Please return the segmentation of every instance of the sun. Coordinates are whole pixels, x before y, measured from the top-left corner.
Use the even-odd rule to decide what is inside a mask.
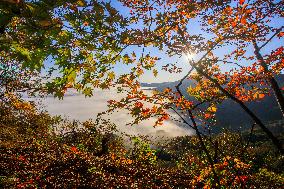
[[[195,57],[195,53],[189,52],[185,54],[187,59],[191,60]]]

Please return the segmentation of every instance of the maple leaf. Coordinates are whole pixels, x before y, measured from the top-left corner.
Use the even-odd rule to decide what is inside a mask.
[[[247,22],[246,23],[246,18],[244,17],[242,17],[241,22],[244,26]]]
[[[69,149],[73,152],[76,153],[78,153],[78,151],[77,147],[73,146]]]
[[[281,32],[277,35],[279,38],[284,36],[284,32]]]
[[[260,93],[256,93],[252,96],[256,99],[261,99],[265,97],[265,94]]]
[[[208,113],[204,115],[204,118],[207,119],[211,118],[212,116],[213,115]]]
[[[259,94],[259,98],[261,99],[265,97],[265,94]]]
[[[83,24],[84,26],[88,26],[89,24],[86,20]]]

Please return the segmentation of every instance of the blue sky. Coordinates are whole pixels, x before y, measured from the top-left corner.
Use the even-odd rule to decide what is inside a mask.
[[[141,77],[140,81],[150,83],[160,82],[175,81],[180,79],[187,73],[190,68],[187,62],[186,56],[179,57],[175,56],[170,58],[165,52],[166,51],[161,51],[156,48],[152,47],[145,48],[145,53],[150,52],[150,54],[161,58],[157,63],[156,67],[159,72],[158,76],[155,78],[152,71],[145,71],[145,74]],[[189,26],[191,34],[199,34],[201,33],[204,37],[209,38],[209,35],[201,31],[201,28],[198,20],[191,20]],[[174,63],[177,67],[181,67],[183,70],[183,72],[178,74],[171,74],[162,70],[161,69],[163,65],[169,64],[170,63]],[[263,55],[267,53],[276,47],[283,45],[283,39],[274,38],[262,51]],[[116,8],[124,16],[129,16],[130,10],[122,5],[121,3],[116,0],[111,1],[112,6]],[[121,63],[119,63],[114,67],[114,71],[118,74],[122,74],[129,71],[132,66],[128,66]],[[137,55],[142,54],[142,47],[129,46],[125,51],[127,53],[131,53],[134,51]],[[275,19],[270,23],[276,27],[280,27],[284,25],[284,17],[279,19]],[[233,48],[231,47],[227,47],[221,48],[215,50],[217,55],[221,56]],[[222,66],[223,71],[227,71],[233,67],[228,64]],[[50,57],[47,61],[47,65],[52,65],[52,60]],[[196,61],[201,56],[200,54],[196,56],[194,58]],[[249,52],[253,54],[253,51]]]
[[[146,72],[144,76],[141,79],[142,82],[149,82],[147,83],[156,82],[160,82],[175,81],[180,79],[187,73],[190,68],[188,64],[185,56],[180,57],[174,56],[176,57],[170,57],[164,52],[158,50],[158,49],[150,47],[146,49],[152,53],[150,54],[163,58],[158,62],[157,67],[159,74],[157,78],[154,78],[152,72]],[[189,27],[191,34],[199,34],[201,33],[204,37],[209,38],[210,36],[202,31],[200,24],[197,19],[190,21]],[[262,55],[269,53],[271,50],[281,46],[283,46],[283,37],[281,40],[278,38],[274,38],[266,47],[262,49]],[[178,74],[170,74],[167,72],[161,70],[162,66],[169,63],[176,63],[177,66],[183,68],[183,72]],[[120,11],[122,15],[127,16],[129,15],[129,9],[125,8],[116,0],[112,0],[111,3],[115,7]],[[272,19],[271,26],[278,28],[284,25],[284,18],[279,18],[275,19]],[[216,55],[221,56],[221,57],[230,50],[234,47],[222,47],[215,50]],[[234,66],[227,64],[221,67],[223,71],[229,71]],[[130,52],[134,51],[137,52],[141,52],[141,48],[134,47],[130,47],[126,50]],[[115,68],[118,73],[125,71],[126,66],[120,66]],[[196,61],[201,56],[200,54],[196,56],[194,58]],[[248,52],[249,54],[253,54],[253,47]],[[259,43],[260,47],[262,43]],[[242,64],[245,65],[246,63]]]
[[[153,47],[148,47],[146,48],[145,49],[145,53],[150,52],[151,55],[156,56],[161,58],[162,59],[157,62],[156,68],[159,72],[158,76],[156,77],[155,78],[152,71],[148,71],[146,70],[144,74],[141,78],[141,82],[151,83],[155,83],[172,81],[176,81],[182,78],[184,74],[186,74],[190,68],[187,62],[186,56],[180,57],[176,56],[172,57],[169,57],[165,52],[161,51],[157,48]],[[162,66],[166,65],[167,64],[176,64],[177,67],[181,67],[183,70],[183,72],[178,74],[168,74],[170,73],[162,70]],[[117,8],[122,15],[125,16],[129,16],[130,11],[131,10],[126,7],[116,0],[111,0],[113,1],[110,1],[113,7]],[[115,72],[120,74],[125,73],[125,69],[126,71],[130,67],[122,64],[118,64],[120,65],[115,67]],[[142,47],[137,47],[132,46],[125,49],[130,53],[134,51],[137,54],[142,54]],[[195,32],[199,32],[199,27],[197,22],[193,23],[193,28],[196,28]]]

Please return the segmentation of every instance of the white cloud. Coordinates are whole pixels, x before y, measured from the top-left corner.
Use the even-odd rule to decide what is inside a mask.
[[[111,99],[121,99],[123,96],[123,94],[119,94],[114,90],[110,90],[100,91],[98,90],[94,92],[94,96],[90,98],[86,98],[82,95],[71,95],[65,96],[63,100],[54,99],[53,97],[48,97],[45,99],[43,101],[44,108],[52,115],[60,115],[65,116],[70,119],[74,119],[82,121],[90,119],[95,119],[97,114],[103,111],[107,110],[107,101]],[[179,126],[173,121],[166,121],[164,125],[155,128],[153,127],[155,120],[154,118],[151,118],[142,122],[141,124],[133,126],[126,125],[126,123],[130,123],[133,118],[128,114],[126,110],[120,110],[117,112],[115,112],[109,115],[110,120],[118,126],[119,131],[124,132],[128,134],[135,135],[140,134],[145,135],[149,135],[158,136],[163,135],[171,137],[177,136],[190,135],[194,133],[192,130],[186,129]],[[171,115],[177,118],[179,118],[175,115]]]

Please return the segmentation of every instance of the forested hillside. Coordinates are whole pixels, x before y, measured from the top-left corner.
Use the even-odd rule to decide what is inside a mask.
[[[237,130],[246,130],[250,128],[253,122],[251,119],[237,104],[230,100],[225,100],[222,104],[218,105],[218,109],[216,113],[217,125],[212,129],[219,132],[223,128],[231,129],[236,131]],[[283,119],[281,112],[278,107],[278,104],[273,96],[266,96],[263,100],[259,100],[253,101],[248,103],[248,107],[254,112],[265,122],[279,120]],[[141,86],[148,87],[152,87],[160,91],[162,91],[167,88],[175,89],[175,87],[178,83],[178,81],[174,82],[154,83],[149,84],[145,83],[142,83]],[[181,90],[186,94],[187,87],[195,85],[193,80],[185,80],[183,85],[181,86]],[[281,74],[276,76],[277,81],[281,87],[284,87],[284,75]],[[194,100],[194,98],[187,95],[187,98]]]

